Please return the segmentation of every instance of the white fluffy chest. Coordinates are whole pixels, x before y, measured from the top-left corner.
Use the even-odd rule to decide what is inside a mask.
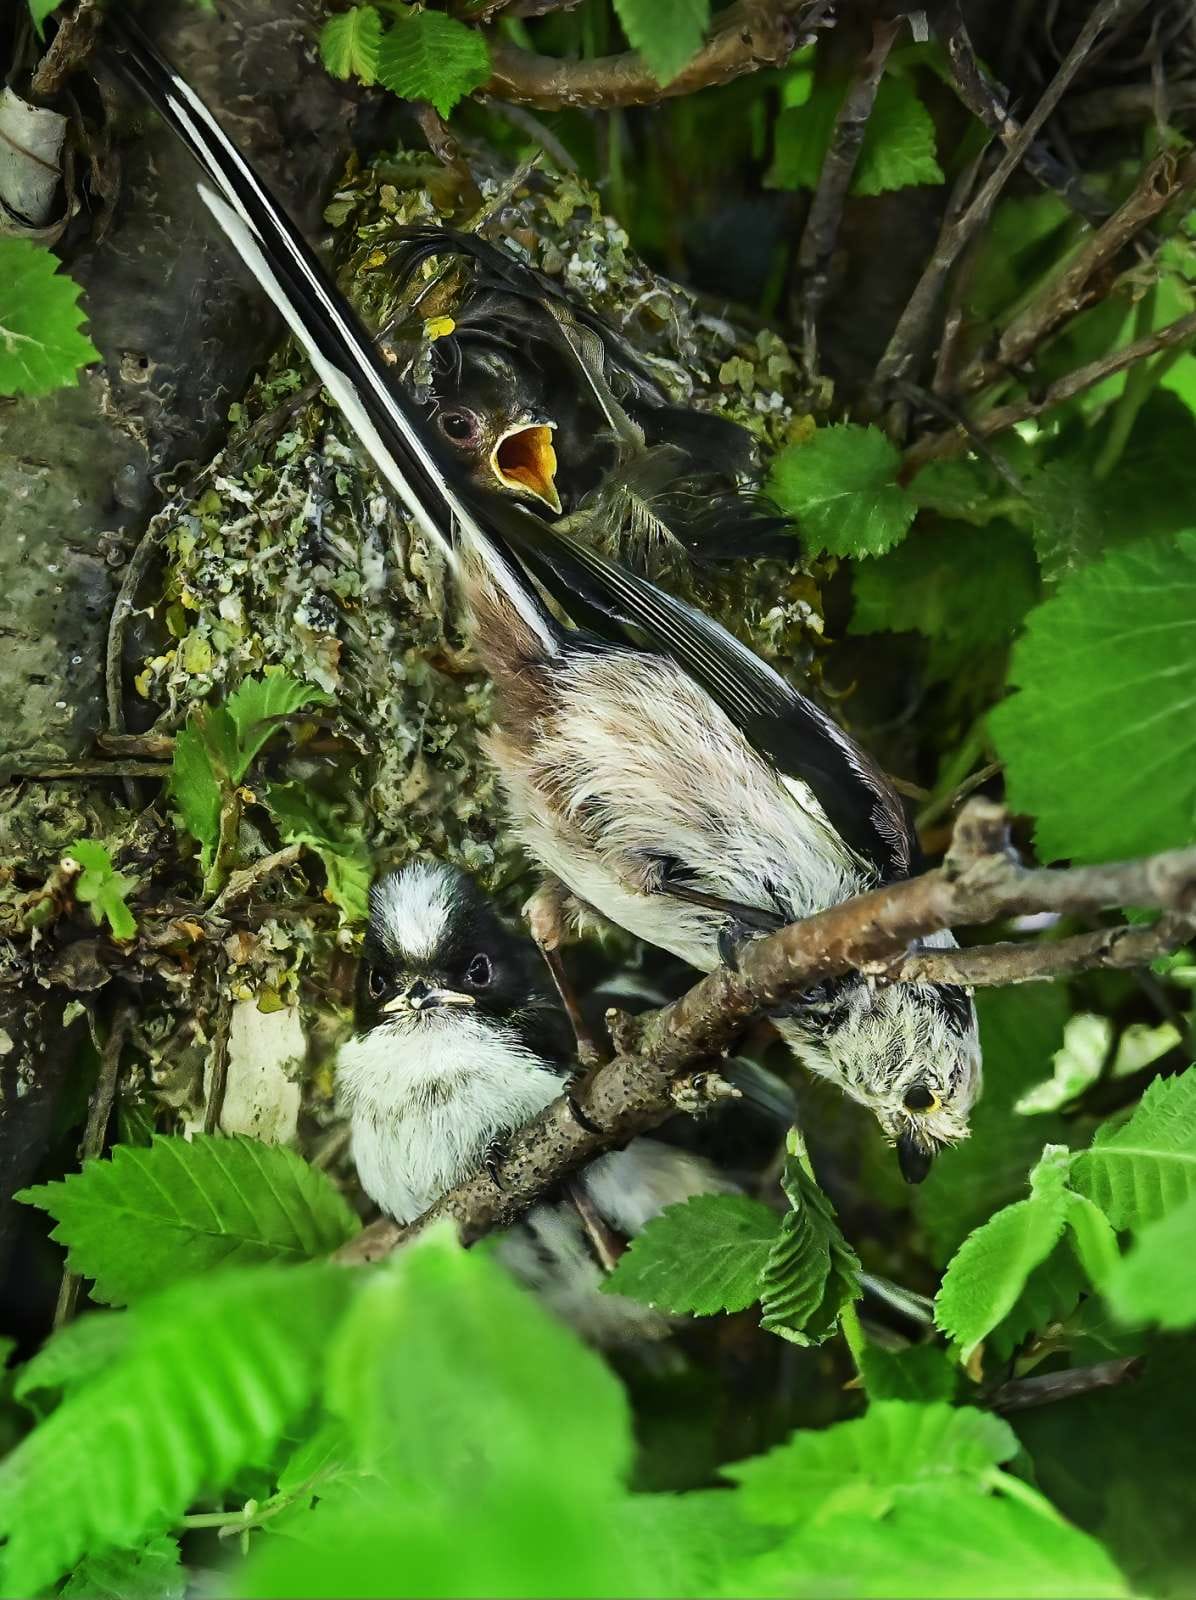
[[[677,862],[689,884],[708,893],[795,920],[849,897],[863,884],[863,869],[831,827],[810,789],[771,770],[713,701],[667,661],[629,655],[577,657],[556,681],[561,708],[531,747],[500,737],[491,741],[522,842],[539,862],[610,920],[705,970],[718,964],[717,936],[726,918],[658,892],[662,861]]]
[[[502,1026],[459,1015],[413,1017],[346,1042],[338,1058],[338,1088],[351,1116],[351,1148],[363,1188],[383,1209],[403,1223],[417,1217],[445,1191],[478,1169],[487,1147],[495,1137],[524,1124],[561,1092],[561,1079]]]

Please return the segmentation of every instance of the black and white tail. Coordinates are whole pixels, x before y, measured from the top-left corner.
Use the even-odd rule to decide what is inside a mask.
[[[431,452],[422,435],[423,423],[386,368],[366,330],[307,241],[193,88],[167,62],[123,7],[105,14],[105,34],[114,41],[113,63],[153,106],[191,152],[203,174],[198,193],[240,257],[305,350],[315,370],[362,445],[421,531],[456,557],[463,542],[471,546],[526,623],[548,644],[553,626],[534,592],[486,532]]]

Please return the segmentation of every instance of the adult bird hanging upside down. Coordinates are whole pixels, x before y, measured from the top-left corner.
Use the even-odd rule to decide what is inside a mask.
[[[428,435],[428,421],[396,385],[352,311],[303,238],[199,99],[119,13],[125,70],[188,145],[205,174],[199,191],[223,229],[307,350],[318,374],[417,526],[449,552],[471,612],[476,649],[497,688],[498,727],[490,742],[518,837],[578,914],[590,909],[705,971],[716,966],[750,930],[781,926],[910,872],[914,846],[898,799],[871,760],[828,716],[721,626],[514,499],[480,487],[468,472],[452,470]],[[898,1151],[902,1171],[912,1182],[924,1177],[938,1147],[964,1137],[982,1078],[974,1009],[969,993],[943,985],[877,987],[855,974],[828,984],[775,1021],[799,1059],[871,1110]],[[546,590],[570,621],[563,624],[543,597]]]

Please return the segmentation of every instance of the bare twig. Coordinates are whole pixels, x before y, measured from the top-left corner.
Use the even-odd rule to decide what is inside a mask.
[[[1102,277],[1128,243],[1183,192],[1196,186],[1196,158],[1178,159],[1172,152],[1164,151],[1145,167],[1128,198],[1101,227],[1090,233],[1063,268],[1031,300],[1006,327],[991,359],[978,359],[960,376],[958,392],[970,394],[1023,368],[1032,354],[1064,321],[1077,314],[1100,295]]]
[[[1008,92],[989,78],[977,59],[958,0],[950,0],[941,34],[952,69],[956,87],[963,103],[1008,149],[1020,135],[1020,125],[1007,108]],[[1102,198],[1089,192],[1078,177],[1041,144],[1033,143],[1027,147],[1024,158],[1025,171],[1038,183],[1057,194],[1064,203],[1091,222],[1098,223],[1108,214],[1109,207]]]
[[[1101,0],[1092,11],[1051,83],[1006,149],[1006,153],[957,222],[942,235],[905,308],[876,369],[872,385],[873,407],[879,413],[883,393],[894,380],[911,375],[911,369],[927,343],[927,336],[947,278],[955,262],[989,216],[1003,188],[1079,71],[1101,32],[1142,5],[1145,0]]]
[[[906,481],[930,461],[959,455],[970,447],[973,435],[989,438],[1021,422],[1040,415],[1089,388],[1157,353],[1196,339],[1196,313],[1192,313],[1147,336],[1134,341],[1109,355],[1075,370],[1054,382],[1038,395],[997,407],[965,428],[959,427],[949,432],[924,435],[915,442],[905,454],[902,475]]]
[[[221,991],[221,985],[225,975],[223,961],[217,975],[218,1005],[210,1062],[210,1066],[203,1120],[203,1133],[210,1134],[216,1132],[219,1126],[227,1083],[233,999]]]
[[[90,1099],[87,1122],[79,1150],[81,1164],[102,1154],[118,1081],[121,1057],[133,1016],[133,1007],[129,1000],[119,1000],[113,1010],[108,1035],[103,1047],[98,1078]],[[54,1327],[60,1327],[74,1316],[82,1281],[77,1273],[66,1271],[63,1277],[54,1316]]]
[[[811,381],[817,377],[817,320],[829,286],[829,271],[837,240],[844,206],[886,62],[905,19],[874,21],[871,49],[861,62],[837,114],[797,252],[801,289],[801,334],[803,366]]]
[[[918,983],[950,983],[968,986],[1005,986],[1030,981],[1047,981],[1082,970],[1125,970],[1148,966],[1152,961],[1175,950],[1196,935],[1196,921],[1182,913],[1166,914],[1152,926],[1120,925],[1047,943],[1003,943],[960,950],[916,952],[883,971],[886,980]]]
[[[1150,121],[1155,115],[1156,97],[1153,83],[1144,83],[1103,89],[1077,97],[1068,103],[1063,114],[1067,125],[1073,132],[1086,134],[1140,121]],[[1196,78],[1168,82],[1167,89],[1171,117],[1196,111]]]
[[[715,18],[715,32],[686,68],[666,86],[659,84],[638,52],[573,61],[538,55],[511,45],[497,35],[488,35],[493,72],[483,90],[485,94],[547,110],[575,107],[610,108],[648,104],[726,82],[762,67],[782,65],[809,30],[817,26],[830,7],[827,0],[739,0]]]
[[[245,868],[232,872],[225,887],[209,907],[206,914],[209,919],[219,919],[233,906],[248,898],[259,885],[276,872],[295,864],[302,854],[302,845],[292,844],[259,859]]]
[[[674,1111],[673,1080],[728,1051],[750,1021],[774,1011],[821,980],[877,967],[891,974],[910,945],[934,931],[1033,912],[1094,913],[1126,905],[1151,906],[1182,915],[1169,926],[1182,935],[1196,913],[1196,847],[1125,863],[1059,870],[1022,868],[1009,850],[1006,812],[987,800],[972,799],[957,818],[951,849],[942,868],[858,897],[750,944],[741,954],[738,971],[718,968],[673,1004],[617,1029],[618,1054],[574,1091],[581,1121],[563,1096],[514,1136],[500,1168],[501,1186],[484,1172],[453,1189],[407,1230],[387,1220],[367,1230],[338,1253],[345,1261],[375,1260],[429,1221],[452,1218],[467,1243],[510,1223],[543,1194],[586,1161],[663,1120]],[[1048,962],[1056,946],[1037,947]]]
[[[1120,1385],[1138,1379],[1145,1365],[1143,1356],[1117,1358],[1087,1366],[1011,1380],[999,1386],[988,1398],[987,1406],[1001,1415],[1055,1403]]]
[[[34,769],[6,766],[5,776],[15,781],[42,781],[77,780],[92,782],[111,779],[149,778],[161,781],[168,776],[169,769],[161,762],[82,759],[76,762],[56,764],[51,766],[39,765]]]

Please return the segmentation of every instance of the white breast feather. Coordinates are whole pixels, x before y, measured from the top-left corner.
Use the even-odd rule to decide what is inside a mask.
[[[527,756],[499,736],[492,744],[522,841],[534,857],[609,919],[706,971],[718,964],[717,936],[726,918],[647,891],[659,878],[657,858],[672,855],[685,864],[692,887],[797,919],[855,894],[866,880],[865,869],[836,835],[808,786],[781,776],[761,759],[717,705],[670,662],[630,653],[572,657],[555,684],[564,706]],[[562,787],[566,796],[563,819],[554,802]]]
[[[561,1092],[561,1078],[502,1026],[459,1015],[442,1018],[432,1012],[377,1028],[343,1045],[338,1058],[338,1089],[351,1117],[351,1149],[364,1190],[387,1212],[402,1223],[414,1219],[447,1190],[479,1168],[487,1146],[497,1135],[524,1124]]]

